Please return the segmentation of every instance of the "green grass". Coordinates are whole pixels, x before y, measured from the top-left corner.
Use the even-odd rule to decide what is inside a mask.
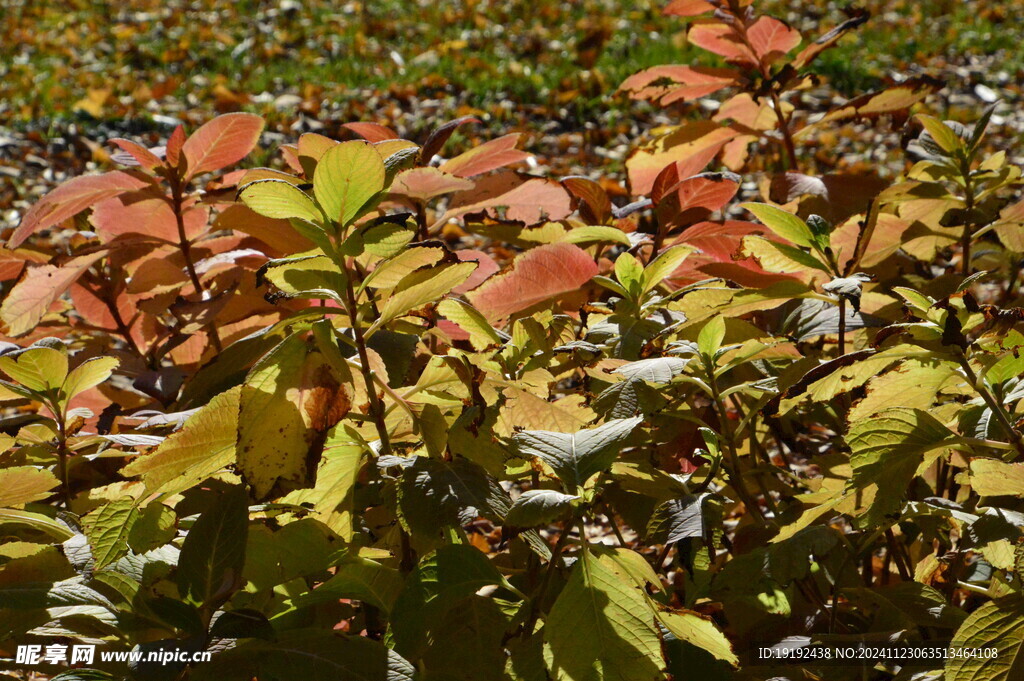
[[[364,4],[309,0],[292,12],[281,12],[277,0],[243,0],[229,4],[208,0],[133,0],[131,12],[89,0],[60,3],[29,3],[24,0],[0,0],[0,123],[71,116],[74,104],[91,89],[111,88],[114,97],[130,98],[141,82],[154,86],[169,75],[179,81],[168,95],[190,109],[189,96],[209,103],[214,83],[238,93],[280,93],[312,83],[329,101],[359,103],[367,90],[434,97],[461,93],[463,104],[501,116],[500,101],[509,99],[527,108],[536,105],[555,116],[561,110],[580,123],[608,109],[626,111],[634,105],[612,95],[620,82],[636,70],[662,63],[713,63],[713,58],[678,39],[684,21],[659,16],[663,2],[616,0],[378,0]],[[939,55],[1007,53],[1006,70],[1021,69],[1021,10],[999,24],[959,2],[897,2],[876,2],[876,16],[856,34],[819,58],[817,68],[843,94],[849,96],[877,86],[889,71]],[[844,18],[823,0],[764,0],[763,11],[799,20],[810,11],[821,15],[822,32]],[[610,35],[591,70],[578,64],[579,44],[603,30]],[[104,117],[146,116],[148,109],[131,104],[105,106]],[[258,14],[270,32],[256,30]],[[404,61],[403,67],[391,56],[394,50]],[[807,41],[818,32],[805,31]]]

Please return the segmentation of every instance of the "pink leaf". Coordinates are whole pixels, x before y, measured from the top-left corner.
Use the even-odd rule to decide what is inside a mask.
[[[473,305],[491,320],[499,319],[566,293],[576,291],[598,273],[597,265],[587,253],[575,245],[564,243],[555,243],[538,247],[517,256],[512,266],[500,274],[493,277],[468,295]]]
[[[520,222],[527,225],[533,225],[546,221],[563,219],[572,213],[571,199],[565,189],[556,181],[540,178],[525,179],[510,171],[504,171],[479,180],[473,189],[453,196],[448,212],[442,217],[441,222],[460,215],[483,213],[497,220]]]
[[[7,244],[7,248],[16,248],[35,232],[48,228],[80,212],[102,200],[117,196],[125,192],[145,187],[149,183],[121,170],[100,175],[83,176],[74,178],[62,184],[39,200],[27,213],[19,226],[12,235]]]
[[[463,283],[453,289],[453,293],[462,294],[472,290],[479,286],[492,275],[498,272],[500,268],[490,255],[482,251],[470,249],[456,251],[455,254],[460,261],[475,261],[479,264],[476,269]]]
[[[445,162],[439,167],[443,171],[461,177],[472,177],[525,159],[530,155],[515,148],[519,141],[521,133],[512,133],[487,142]]]
[[[445,194],[472,189],[474,185],[472,181],[443,172],[437,168],[427,167],[421,167],[403,171],[396,178],[390,189],[391,193],[401,195],[423,203]]]
[[[183,143],[182,151],[188,163],[186,180],[206,172],[215,171],[238,162],[250,153],[258,141],[264,127],[264,120],[256,115],[244,113],[232,113],[217,117],[202,126]]]
[[[125,234],[135,234],[152,239],[172,243],[179,243],[177,220],[172,209],[164,199],[153,196],[154,192],[138,192],[108,199],[96,204],[90,219],[101,239],[105,243]],[[210,209],[204,206],[189,208],[182,214],[186,237],[193,238],[200,235],[205,229]]]
[[[116,138],[109,141],[122,150],[123,154],[112,154],[112,160],[123,165],[131,166],[135,165],[150,170],[164,165],[163,160],[152,150],[126,139]]]

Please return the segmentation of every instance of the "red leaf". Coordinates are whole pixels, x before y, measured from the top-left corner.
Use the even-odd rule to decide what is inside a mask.
[[[257,143],[264,127],[264,120],[256,115],[244,113],[231,113],[217,117],[202,126],[183,143],[182,151],[188,163],[186,179],[208,172],[215,171],[238,162],[250,153]]]
[[[496,220],[520,222],[526,225],[532,225],[551,220],[561,220],[571,214],[572,209],[570,197],[562,185],[556,181],[540,178],[523,178],[511,171],[506,170],[479,180],[473,189],[454,196],[447,212],[441,219],[441,223],[460,215],[484,213]]]
[[[438,153],[457,128],[464,124],[481,122],[478,118],[471,116],[465,116],[445,123],[440,126],[431,133],[421,149],[419,156],[419,163],[424,164],[428,163],[437,152]]]
[[[7,244],[7,248],[15,248],[22,244],[29,235],[52,226],[105,199],[147,186],[147,182],[123,171],[113,171],[100,175],[83,176],[74,178],[62,184],[39,200],[27,213],[19,226],[12,235]]]
[[[710,213],[719,210],[734,197],[740,186],[737,182],[720,173],[711,173],[687,178],[668,190],[656,208],[659,221],[663,228],[676,225],[691,224],[707,218]]]
[[[744,286],[760,286],[790,277],[767,272],[752,258],[739,259],[743,237],[753,234],[763,234],[765,230],[761,225],[744,221],[728,220],[723,223],[713,222],[702,222],[686,228],[673,244],[686,244],[698,248],[700,252],[690,255],[671,277],[673,283],[681,285],[705,279],[709,276],[718,276]]]
[[[747,36],[756,54],[763,63],[770,63],[796,47],[801,41],[800,33],[782,21],[768,16],[760,16],[747,30]]]
[[[664,14],[668,15],[686,17],[696,16],[716,10],[715,6],[705,0],[672,0],[664,10]]]
[[[794,68],[800,69],[811,63],[820,53],[833,46],[848,32],[857,28],[870,19],[870,12],[862,8],[852,8],[847,11],[850,18],[818,38],[798,53],[793,62]]]
[[[629,77],[621,84],[620,89],[631,93],[631,99],[656,101],[663,105],[668,105],[679,100],[690,100],[706,96],[739,82],[741,76],[735,69],[677,65],[660,65],[639,72]]]
[[[511,133],[485,143],[447,161],[440,166],[440,170],[462,178],[471,177],[524,160],[530,155],[515,148],[521,138],[521,133]]]
[[[607,193],[598,182],[582,176],[562,178],[562,183],[566,188],[579,202],[578,209],[582,218],[590,224],[602,225],[606,223],[612,215],[612,205]]]
[[[380,124],[369,122],[344,123],[343,127],[357,134],[371,143],[394,139],[398,139],[399,135],[394,131],[386,126]]]
[[[587,253],[575,245],[564,243],[557,243],[540,246],[517,256],[512,266],[500,274],[491,278],[468,296],[475,307],[491,320],[502,318],[563,294],[576,291],[598,273],[597,265]]]

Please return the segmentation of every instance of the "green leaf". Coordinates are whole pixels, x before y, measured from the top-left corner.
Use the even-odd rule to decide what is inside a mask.
[[[63,383],[61,405],[65,406],[77,395],[107,380],[119,364],[119,360],[114,357],[96,357],[85,360],[69,373]]]
[[[288,337],[257,363],[247,376],[241,392],[238,426],[237,463],[242,476],[252,486],[255,499],[264,499],[279,484],[288,490],[310,486],[311,467],[318,463],[327,430],[338,422],[348,411],[350,403],[342,381],[323,354],[309,347],[303,332]]]
[[[130,529],[127,540],[129,546],[135,553],[142,554],[167,543],[175,537],[177,515],[172,509],[161,503],[152,501],[140,513],[138,519]]]
[[[631,297],[638,298],[642,292],[642,284],[644,269],[638,260],[631,254],[627,252],[623,252],[615,259],[614,269],[617,280],[629,293]]]
[[[566,232],[563,240],[569,243],[577,244],[601,242],[617,243],[626,246],[630,246],[629,236],[621,230],[614,227],[595,225],[588,225],[571,229]]]
[[[859,520],[860,525],[874,527],[892,524],[897,517],[908,486],[920,467],[930,464],[946,448],[958,443],[959,437],[928,413],[920,409],[891,408],[870,419],[858,422],[851,427],[845,439],[851,450],[850,462],[853,468],[852,485],[860,489],[875,486],[877,490],[872,503]]]
[[[169,496],[184,491],[235,462],[235,450],[240,393],[241,389],[237,387],[216,396],[206,405],[188,419],[182,429],[169,436],[155,451],[137,458],[122,469],[121,474],[127,477],[140,476],[145,484],[147,495],[158,494]]]
[[[506,616],[494,600],[478,596],[470,596],[460,602],[444,616],[437,627],[430,648],[423,657],[424,666],[430,679],[440,678],[446,681],[502,681],[506,657],[503,642],[507,625]]]
[[[129,550],[128,537],[140,514],[133,498],[125,498],[103,505],[83,518],[83,523],[95,561],[95,569],[99,570],[124,556]]]
[[[404,579],[399,571],[365,558],[352,557],[339,564],[334,575],[318,587],[299,596],[292,601],[293,607],[300,608],[324,602],[332,602],[342,598],[357,599],[380,609],[386,614],[390,614],[404,585]]]
[[[648,542],[670,544],[686,538],[704,538],[707,531],[704,519],[703,501],[710,495],[706,493],[665,501],[657,507],[649,520],[645,535]]]
[[[599,427],[570,434],[546,431],[523,431],[514,435],[510,441],[520,456],[538,458],[551,467],[568,490],[573,491],[584,485],[594,475],[606,469],[618,455],[619,449],[643,420],[642,416],[609,421]]]
[[[467,279],[478,266],[474,261],[418,270],[404,277],[395,287],[393,291],[380,308],[379,316],[366,332],[367,337],[392,320],[405,315],[430,303],[437,301]]]
[[[464,520],[468,521],[479,515],[499,519],[505,509],[495,509],[494,505],[503,501],[494,493],[500,490],[479,465],[463,459],[456,459],[450,462],[420,456],[415,458],[412,464],[405,469],[398,484],[398,500],[399,516],[404,526],[415,535],[425,537],[435,537],[443,527],[461,526]]]
[[[263,613],[249,608],[242,608],[224,612],[213,622],[210,632],[211,637],[220,638],[258,638],[271,640],[276,636],[272,625]]]
[[[42,514],[26,511],[4,508],[0,508],[0,528],[12,526],[18,526],[30,528],[44,533],[60,542],[62,542],[77,536],[67,525]]]
[[[824,272],[831,275],[831,270],[815,256],[796,247],[757,236],[748,236],[743,243],[746,250],[766,269],[785,273],[801,271],[805,269],[812,269]]]
[[[333,300],[341,305],[346,304],[340,293],[346,289],[346,277],[330,259],[322,255],[304,255],[281,259],[272,260],[264,264],[257,272],[257,286],[269,282],[287,297],[292,298]]]
[[[49,347],[31,347],[14,357],[8,356],[0,357],[0,368],[12,379],[23,386],[39,393],[58,388],[63,384],[68,372],[68,360],[66,352]]]
[[[1024,676],[1024,599],[1018,593],[993,600],[983,604],[967,617],[954,636],[950,644],[951,651],[976,648],[995,648],[997,652],[995,657],[950,656],[946,663],[944,678],[948,681],[1016,681]]]
[[[294,490],[281,499],[282,503],[311,506],[325,524],[347,541],[352,539],[354,531],[354,492],[359,474],[366,459],[367,451],[364,444],[354,441],[353,435],[344,429],[338,428],[330,434],[324,444],[323,454],[316,476],[316,484],[311,488]]]
[[[754,214],[759,220],[777,235],[799,246],[810,248],[814,245],[813,233],[806,223],[797,216],[771,205],[756,203],[744,203],[739,206]]]
[[[587,551],[577,561],[568,582],[559,595],[546,620],[543,637],[549,646],[549,668],[554,681],[655,681],[661,679],[662,660],[660,639],[654,625],[655,615],[644,592],[638,585],[623,581],[608,567]]]
[[[975,458],[970,463],[970,483],[973,490],[981,496],[1011,496],[1024,497],[1024,463],[1007,463],[993,459]]]
[[[391,289],[395,287],[407,276],[419,269],[437,264],[449,254],[448,250],[441,246],[422,246],[409,248],[389,259],[378,264],[362,283],[361,288]]]
[[[319,224],[323,219],[323,215],[311,198],[301,190],[288,181],[273,179],[263,179],[247,184],[239,190],[239,197],[243,203],[257,213],[266,217],[281,219],[296,219],[313,224]]]
[[[560,517],[572,506],[572,502],[580,498],[577,496],[564,494],[555,490],[536,489],[523,492],[515,501],[505,518],[505,524],[512,527],[526,528],[546,524]]]
[[[715,625],[711,619],[690,611],[672,611],[664,610],[658,612],[658,620],[678,639],[696,646],[708,652],[718,659],[729,663],[734,666],[738,666],[739,662],[727,638]]]
[[[51,490],[57,487],[61,482],[49,471],[30,466],[15,466],[8,468],[0,469],[0,507],[10,507],[44,499],[51,496]]]
[[[438,312],[444,317],[457,325],[469,334],[471,344],[475,350],[483,350],[502,344],[502,339],[494,328],[490,325],[482,314],[466,302],[452,298],[447,298],[438,305]]]
[[[347,635],[322,629],[295,629],[280,633],[274,641],[252,639],[216,654],[211,661],[197,665],[190,670],[189,681],[228,681],[257,678],[268,681],[300,679],[307,681],[415,681],[415,669],[405,660],[379,642],[365,637]]]
[[[645,267],[641,279],[641,284],[644,292],[652,290],[672,275],[688,256],[696,251],[693,247],[685,245],[676,245],[662,252],[651,262]]]
[[[484,554],[468,544],[443,545],[433,553],[423,558],[406,580],[406,584],[394,605],[391,621],[396,651],[411,660],[419,659],[426,649],[430,631],[457,602],[472,595],[485,586],[502,585],[505,580]]]
[[[207,510],[203,512],[187,534],[181,549],[176,578],[180,594],[194,604],[215,607],[225,601],[242,584],[242,572],[244,567],[248,521],[248,508],[245,490],[242,486],[234,486],[221,493]]]
[[[362,209],[385,185],[385,166],[382,158],[373,146],[363,141],[348,141],[330,148],[320,159],[314,172],[314,193],[328,218],[346,227],[359,216]]]
[[[916,117],[923,125],[928,134],[932,139],[942,150],[951,155],[963,147],[963,142],[954,130],[938,119],[924,114],[919,114]]]
[[[725,337],[726,329],[725,317],[721,315],[715,315],[708,320],[702,328],[698,336],[697,344],[701,353],[712,359],[721,347]]]

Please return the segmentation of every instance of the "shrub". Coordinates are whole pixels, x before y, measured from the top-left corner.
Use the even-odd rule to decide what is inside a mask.
[[[420,146],[373,122],[346,126],[358,138],[340,142],[312,132],[281,148],[284,168],[231,169],[257,146],[264,123],[248,113],[219,116],[188,136],[179,127],[160,150],[117,139],[119,169],[69,180],[36,203],[6,244],[4,299],[1,397],[8,406],[0,478],[0,611],[10,644],[99,641],[102,650],[208,651],[210,662],[98,666],[59,678],[471,680],[774,678],[792,669],[758,651],[799,635],[803,667],[816,678],[909,678],[905,661],[872,657],[863,668],[828,666],[822,657],[836,646],[953,641],[944,656],[917,662],[949,679],[1007,679],[1020,656],[1024,399],[1019,297],[1024,203],[1013,203],[1021,170],[984,143],[991,107],[972,126],[907,112],[938,86],[927,78],[856,98],[811,123],[796,108],[815,56],[868,19],[859,11],[796,54],[800,33],[742,1],[673,0],[667,12],[693,18],[688,40],[725,59],[728,67],[659,66],[628,79],[623,89],[665,106],[732,88],[713,120],[688,121],[637,148],[627,164],[635,201],[620,207],[593,178],[537,178],[509,168],[527,157],[510,134],[446,159],[439,158],[461,119],[439,125]],[[901,178],[801,173],[798,140],[812,125],[885,113],[906,121],[913,163]],[[734,203],[751,143],[779,169],[762,178],[758,200]],[[717,158],[726,170],[702,173]]]

